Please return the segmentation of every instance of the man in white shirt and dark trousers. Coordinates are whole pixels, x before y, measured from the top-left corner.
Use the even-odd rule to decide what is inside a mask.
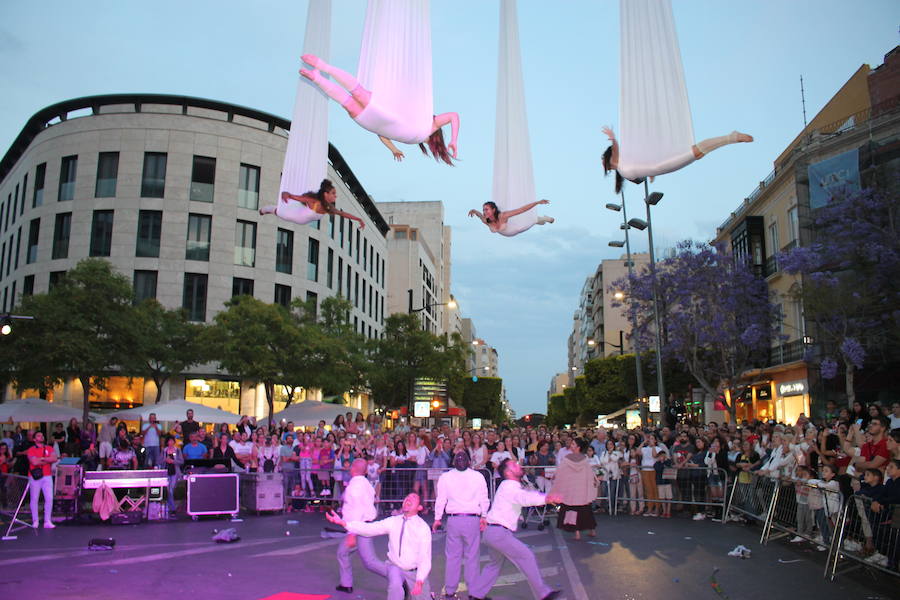
[[[428,577],[431,569],[431,555],[432,533],[427,523],[417,515],[421,509],[419,496],[411,492],[402,503],[402,514],[374,522],[352,521],[348,522],[331,512],[325,514],[329,521],[345,528],[349,533],[368,537],[388,534],[387,570],[388,586],[387,600],[404,600],[404,583],[408,585],[413,600],[430,600],[431,594]]]
[[[560,590],[553,590],[543,580],[534,554],[526,545],[514,536],[522,507],[559,503],[562,498],[524,489],[521,482],[523,472],[521,466],[515,459],[506,459],[500,464],[499,471],[503,480],[496,491],[491,509],[487,514],[487,525],[482,542],[489,547],[489,559],[476,582],[469,590],[469,600],[487,600],[487,594],[495,583],[506,560],[510,560],[525,576],[536,600],[552,600],[559,595]]]
[[[374,489],[365,476],[367,464],[364,459],[355,459],[351,465],[350,470],[351,478],[344,491],[342,509],[341,509],[343,520],[348,521],[371,522],[377,517]],[[351,557],[354,548],[358,548],[360,559],[368,570],[383,577],[387,577],[387,568],[384,562],[378,559],[375,553],[372,537],[359,537],[350,532],[343,541],[338,545],[337,558],[340,570],[340,583],[335,590],[347,593],[353,593],[353,577]]]
[[[480,534],[486,527],[486,516],[489,506],[489,501],[486,481],[482,474],[470,469],[470,459],[467,452],[457,452],[452,459],[454,469],[441,474],[437,482],[435,517],[432,531],[437,531],[446,511],[447,519],[445,551],[446,557],[444,593],[446,598],[455,598],[464,560],[467,587],[471,589],[479,575]]]

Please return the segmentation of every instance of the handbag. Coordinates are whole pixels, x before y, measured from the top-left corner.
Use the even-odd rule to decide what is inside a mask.
[[[44,475],[43,471],[43,467],[39,466],[30,469],[30,474],[32,479],[36,481],[41,479]]]

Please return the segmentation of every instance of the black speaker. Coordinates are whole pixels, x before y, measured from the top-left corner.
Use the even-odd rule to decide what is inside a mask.
[[[187,514],[191,516],[233,514],[237,514],[239,510],[239,486],[238,475],[233,473],[225,474],[204,474],[190,475],[186,477],[187,487]]]

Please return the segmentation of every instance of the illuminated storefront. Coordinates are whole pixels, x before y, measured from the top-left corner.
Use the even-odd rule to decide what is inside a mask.
[[[91,410],[122,410],[144,405],[144,395],[145,379],[137,377],[134,378],[116,376],[105,378],[105,390],[92,387],[89,398]]]
[[[190,402],[238,414],[240,413],[240,400],[241,396],[240,383],[235,381],[212,379],[188,379],[185,385],[185,399]]]

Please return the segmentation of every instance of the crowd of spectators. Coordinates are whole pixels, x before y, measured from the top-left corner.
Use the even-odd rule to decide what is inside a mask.
[[[900,447],[900,403],[889,407],[855,402],[851,408],[839,408],[829,401],[824,416],[813,421],[802,415],[792,424],[753,420],[732,424],[682,422],[670,426],[629,429],[622,427],[550,428],[543,426],[506,426],[477,430],[449,426],[411,427],[403,422],[388,430],[376,416],[349,412],[328,424],[321,420],[316,427],[296,427],[290,422],[269,426],[244,416],[237,425],[200,426],[189,410],[185,420],[165,431],[153,416],[137,431],[111,417],[104,425],[83,430],[74,419],[66,426],[54,424],[48,440],[62,457],[79,456],[85,469],[165,468],[176,483],[186,465],[207,460],[215,468],[248,472],[281,472],[295,507],[310,511],[318,502],[339,500],[353,459],[364,458],[368,464],[367,474],[380,500],[400,502],[409,491],[419,493],[426,508],[433,497],[436,479],[449,465],[454,451],[467,450],[473,468],[482,472],[491,484],[501,460],[510,457],[525,466],[527,483],[545,492],[550,489],[557,464],[581,442],[586,443],[586,458],[596,470],[599,489],[596,510],[666,518],[682,513],[695,519],[724,518],[716,504],[726,495],[729,482],[743,487],[762,477],[799,483],[797,518],[805,529],[815,527],[823,544],[827,542],[836,512],[834,507],[823,506],[816,489],[837,490],[845,499],[856,493],[870,497],[875,511],[899,504],[900,487],[896,483]],[[33,431],[17,428],[0,438],[0,473],[27,473],[25,454],[32,442]],[[760,498],[748,493],[741,497],[749,510],[761,511]]]

